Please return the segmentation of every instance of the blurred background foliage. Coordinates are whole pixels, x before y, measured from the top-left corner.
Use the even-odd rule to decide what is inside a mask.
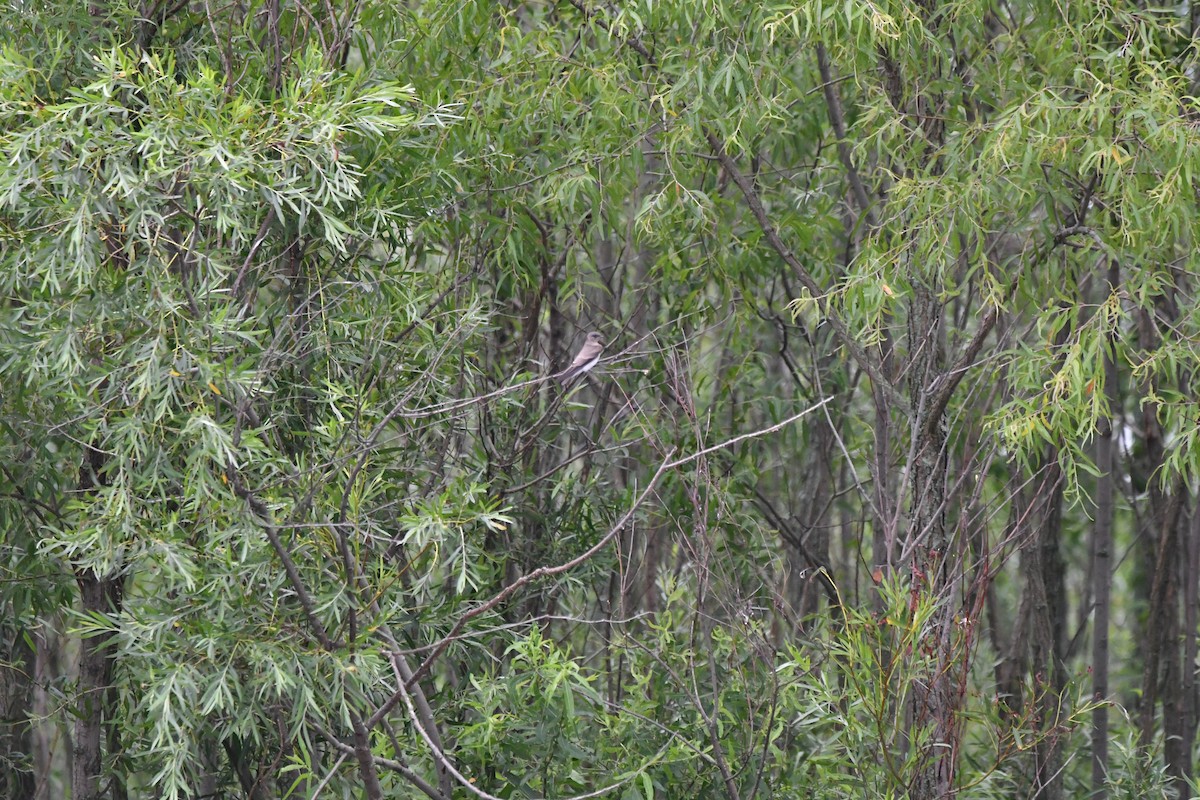
[[[1196,274],[1197,8],[1109,2],[852,2],[349,0],[9,2],[0,18],[0,595],[0,795],[31,798],[520,797],[1191,797],[1200,706],[1195,676],[1200,541]],[[572,384],[554,380],[591,330],[607,342],[602,365]]]

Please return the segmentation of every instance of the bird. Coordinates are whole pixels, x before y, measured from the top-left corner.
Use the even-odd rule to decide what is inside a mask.
[[[599,360],[604,348],[601,333],[593,331],[588,333],[583,344],[569,367],[559,374],[559,381],[564,385],[595,367]]]

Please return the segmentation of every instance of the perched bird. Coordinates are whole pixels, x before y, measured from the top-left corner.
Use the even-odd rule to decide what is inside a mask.
[[[559,374],[558,378],[564,385],[596,366],[604,349],[604,344],[600,333],[594,331],[587,334],[585,341],[569,367]]]

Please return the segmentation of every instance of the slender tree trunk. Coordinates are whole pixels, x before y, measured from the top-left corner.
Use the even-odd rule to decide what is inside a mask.
[[[97,635],[81,639],[78,669],[76,719],[74,730],[72,774],[72,800],[102,800],[103,768],[102,734],[112,712],[110,706],[116,695],[110,690],[116,649],[110,638]],[[121,612],[124,586],[124,576],[100,576],[90,569],[76,569],[76,581],[80,596],[81,611],[86,614],[109,616]],[[81,493],[89,493],[109,482],[105,470],[109,459],[101,450],[87,446],[80,472],[79,487]]]
[[[1152,510],[1151,519],[1157,534],[1157,546],[1148,623],[1144,648],[1143,688],[1140,709],[1140,742],[1143,747],[1150,747],[1155,735],[1156,704],[1161,701],[1163,714],[1164,760],[1168,772],[1178,779],[1186,769],[1182,762],[1190,762],[1191,754],[1182,750],[1184,713],[1178,691],[1182,655],[1179,612],[1179,562],[1186,551],[1180,536],[1183,487],[1178,481],[1167,496],[1158,495],[1163,506]]]
[[[1157,387],[1152,383],[1144,387],[1141,428],[1144,438],[1144,470],[1149,479],[1143,541],[1149,556],[1149,606],[1141,650],[1143,658],[1142,692],[1138,704],[1139,744],[1147,749],[1156,737],[1156,705],[1162,703],[1163,758],[1177,792],[1187,793],[1183,777],[1189,771],[1192,757],[1190,743],[1184,744],[1188,729],[1185,699],[1182,695],[1182,672],[1194,670],[1193,664],[1183,664],[1183,639],[1180,635],[1180,601],[1183,573],[1181,566],[1187,552],[1181,522],[1185,513],[1185,485],[1178,479],[1165,489],[1158,474],[1166,458],[1167,443],[1158,418],[1159,404],[1152,400]],[[1153,352],[1160,344],[1157,317],[1144,309],[1139,316],[1139,345],[1143,352]],[[1158,297],[1163,319],[1176,319],[1179,311],[1172,294],[1168,292]]]
[[[1020,601],[1022,605],[1014,619],[1007,620],[1011,626],[1004,636],[999,629],[1001,623],[999,610],[989,609],[990,622],[993,629],[992,639],[997,653],[1006,653],[1004,657],[997,659],[994,674],[1003,717],[1015,725],[1020,725],[1022,705],[1024,701],[1023,677],[1026,653],[1020,643],[1026,640],[1027,614],[1023,613],[1025,601],[1023,595]],[[1025,497],[1027,477],[1014,461],[1010,467],[1015,478],[1012,482],[1013,489],[1010,494],[1009,518],[1004,529],[1003,541],[1020,541],[1034,500]]]
[[[38,720],[34,726],[31,752],[37,783],[31,800],[49,800],[51,776],[53,771],[52,725],[47,685],[57,671],[50,666],[49,650],[52,635],[49,623],[43,619],[35,636],[35,656],[32,686],[32,710]]]
[[[1193,766],[1190,754],[1196,737],[1200,711],[1198,704],[1196,676],[1197,642],[1197,606],[1200,601],[1198,594],[1198,577],[1200,573],[1200,498],[1196,499],[1189,521],[1186,546],[1187,558],[1183,566],[1182,587],[1184,610],[1184,626],[1180,713],[1182,720],[1179,749],[1184,757],[1178,760],[1178,772],[1173,775],[1182,797],[1186,797],[1186,785],[1193,775]]]
[[[1193,527],[1184,521],[1185,488],[1178,483],[1168,521],[1169,529],[1164,532],[1164,548],[1161,579],[1156,578],[1156,586],[1161,581],[1165,585],[1155,593],[1161,607],[1157,615],[1162,622],[1159,638],[1161,652],[1160,689],[1162,710],[1163,757],[1175,796],[1181,800],[1190,797],[1187,779],[1191,772],[1193,730],[1189,690],[1195,668],[1194,661],[1187,661],[1187,638],[1182,629],[1180,601],[1187,596],[1186,581],[1190,547],[1185,529]]]
[[[67,784],[73,772],[73,755],[70,747],[61,745],[71,741],[70,725],[64,715],[56,713],[60,704],[54,692],[54,684],[59,677],[70,673],[63,645],[64,638],[60,633],[61,619],[56,616],[42,619],[35,640],[35,658],[32,709],[37,722],[34,727],[33,760],[37,782],[33,800],[52,800],[66,795]]]
[[[1183,479],[1174,481],[1166,498],[1158,490],[1160,482],[1154,478],[1149,499],[1160,502],[1151,508],[1150,518],[1156,525],[1159,533],[1152,587],[1152,597],[1147,634],[1147,660],[1143,686],[1143,719],[1142,742],[1148,744],[1153,734],[1154,716],[1153,699],[1156,688],[1162,704],[1163,758],[1176,797],[1190,797],[1189,781],[1192,771],[1192,746],[1195,735],[1195,707],[1196,573],[1194,569],[1193,514],[1187,509],[1188,491]],[[1165,460],[1166,443],[1158,426],[1146,420],[1148,454],[1155,474]],[[1177,300],[1179,287],[1175,286],[1160,297],[1160,308],[1163,318],[1175,320],[1181,315]],[[1143,318],[1142,343],[1146,350],[1158,345],[1158,335],[1150,320]],[[1145,403],[1143,412],[1157,423],[1157,404]],[[1185,373],[1178,378],[1179,386],[1186,392],[1192,378]],[[1153,669],[1154,660],[1159,661],[1159,669]]]
[[[112,680],[115,651],[115,645],[102,634],[85,638],[80,642],[77,719],[74,728],[74,750],[72,780],[72,800],[102,800],[103,770],[102,734],[111,714],[106,702],[112,696],[109,691]],[[102,578],[90,570],[80,570],[77,575],[82,611],[87,614],[111,615],[120,612],[123,592],[123,577]]]
[[[890,574],[893,564],[892,544],[898,519],[894,512],[889,478],[890,458],[890,424],[888,404],[880,388],[873,391],[874,407],[874,453],[875,467],[873,493],[876,507],[872,527],[872,561],[881,574]],[[875,592],[876,611],[882,611],[882,598]]]
[[[1007,648],[1008,654],[997,666],[996,675],[1005,716],[1014,727],[1014,736],[1032,736],[1031,763],[1023,795],[1048,800],[1062,798],[1062,743],[1060,739],[1062,699],[1065,688],[1066,612],[1065,564],[1060,551],[1064,481],[1057,450],[1049,448],[1032,480],[1036,487],[1027,502],[1022,491],[1014,492],[1012,514],[1007,535],[1021,543],[1020,568],[1023,579],[1020,606]],[[1031,695],[1026,697],[1025,676],[1029,676]]]
[[[4,632],[11,642],[4,657],[0,659],[0,764],[4,765],[0,772],[0,796],[16,798],[31,798],[35,791],[35,776],[29,761],[33,740],[31,720],[32,680],[34,673],[35,651],[28,646],[22,632],[14,625],[10,630],[6,625]]]
[[[805,477],[798,497],[794,498],[793,519],[797,524],[798,547],[788,547],[789,568],[793,571],[791,583],[793,595],[790,599],[801,621],[817,613],[827,578],[818,573],[820,566],[829,564],[832,498],[833,490],[827,455],[836,448],[831,431],[823,422],[814,425],[810,433],[811,443],[803,459],[805,466],[801,472]]]
[[[366,797],[370,800],[383,800],[384,794],[379,779],[370,742],[370,734],[359,714],[351,712],[350,717],[353,734],[354,750]]]
[[[1109,695],[1109,637],[1111,602],[1112,557],[1115,491],[1113,430],[1119,402],[1117,369],[1111,343],[1104,358],[1105,395],[1110,409],[1109,417],[1100,421],[1096,449],[1096,463],[1098,474],[1096,501],[1097,506],[1093,536],[1093,594],[1095,601],[1092,643],[1092,697],[1100,703],[1092,713],[1092,798],[1107,798],[1106,778],[1108,773],[1108,708],[1105,704]],[[1113,259],[1109,264],[1107,279],[1109,293],[1116,291],[1120,278],[1118,263]]]
[[[942,357],[941,326],[941,305],[933,289],[919,284],[915,287],[909,317],[909,389],[913,410],[912,430],[910,527],[907,546],[913,547],[913,591],[925,594],[938,604],[923,646],[937,655],[935,667],[913,686],[913,725],[933,729],[921,759],[911,793],[915,800],[951,797],[956,757],[957,670],[953,666],[951,610],[952,581],[948,560],[950,550],[945,519],[946,478],[948,468],[944,419],[929,419],[928,388],[940,372]]]
[[[1065,585],[1065,567],[1059,545],[1063,495],[1063,477],[1057,463],[1057,452],[1047,454],[1046,493],[1037,518],[1038,526],[1030,553],[1033,557],[1029,566],[1027,586],[1030,590],[1032,624],[1028,643],[1031,650],[1030,665],[1034,685],[1036,710],[1035,721],[1037,739],[1034,748],[1034,766],[1031,795],[1046,800],[1059,800],[1062,796],[1062,744],[1059,733],[1066,677],[1064,661],[1066,608]]]

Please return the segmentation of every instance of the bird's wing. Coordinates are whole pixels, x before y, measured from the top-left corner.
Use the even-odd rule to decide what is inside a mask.
[[[568,370],[574,370],[592,361],[598,357],[603,349],[603,345],[597,341],[587,341],[580,350]]]

